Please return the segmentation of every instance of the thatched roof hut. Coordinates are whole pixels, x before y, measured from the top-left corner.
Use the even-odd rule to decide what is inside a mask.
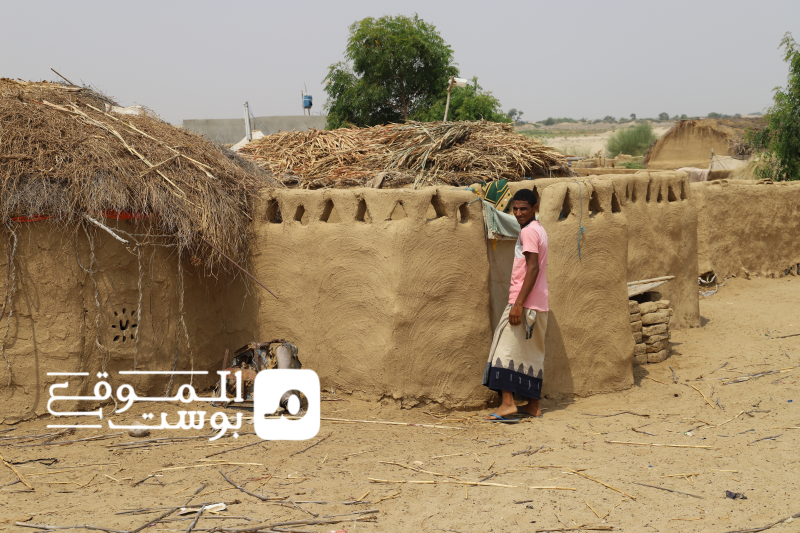
[[[211,266],[225,262],[213,247],[238,260],[245,257],[249,224],[248,197],[251,191],[275,183],[262,170],[199,135],[163,122],[150,112],[123,114],[112,100],[88,88],[47,82],[29,82],[0,78],[0,225],[48,218],[64,225],[87,223],[88,219],[129,218],[150,220],[150,233],[168,237],[181,249],[190,249],[193,263]]]
[[[565,156],[533,139],[514,133],[512,125],[485,121],[465,122],[411,122],[366,128],[339,129],[330,131],[281,132],[255,140],[241,149],[239,153],[272,172],[276,179],[285,185],[311,189],[331,187],[353,187],[369,185],[388,187],[435,185],[465,185],[502,179],[517,181],[525,177],[542,176],[554,177],[571,175]]]
[[[686,120],[680,121],[650,147],[645,156],[644,162],[647,169],[675,169],[684,167],[709,168],[712,151],[717,156],[734,156],[744,158],[752,154],[753,149],[745,140],[745,133],[749,130],[761,130],[766,126],[761,118],[706,119]]]

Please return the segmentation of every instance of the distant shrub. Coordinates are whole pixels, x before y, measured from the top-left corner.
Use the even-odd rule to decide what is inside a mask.
[[[657,139],[652,127],[649,123],[640,123],[635,126],[629,127],[621,130],[613,134],[607,142],[606,151],[611,158],[621,153],[635,156],[644,154],[650,144]]]
[[[560,123],[577,123],[578,121],[574,119],[570,118],[557,118],[549,117],[549,118],[540,122],[546,126],[549,126]]]

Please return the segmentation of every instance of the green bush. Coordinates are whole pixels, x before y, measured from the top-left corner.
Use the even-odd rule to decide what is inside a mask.
[[[636,156],[644,154],[650,144],[657,139],[652,127],[649,123],[640,123],[640,124],[620,130],[611,136],[607,142],[606,147],[606,151],[609,157],[616,157],[619,153]]]

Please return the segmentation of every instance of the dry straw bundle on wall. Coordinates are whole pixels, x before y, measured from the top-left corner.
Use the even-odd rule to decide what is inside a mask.
[[[154,226],[153,230],[172,238],[179,247],[191,249],[193,257],[209,266],[225,264],[225,260],[201,241],[206,240],[233,258],[244,259],[246,250],[249,221],[248,212],[248,192],[273,183],[264,172],[194,133],[171,126],[150,114],[129,115],[113,112],[114,102],[88,88],[45,82],[26,82],[0,78],[0,224],[18,217],[55,219],[62,224],[79,223],[86,217],[99,217],[109,212],[134,212],[134,218],[150,218]]]
[[[564,156],[555,150],[534,140],[515,133],[510,125],[483,121],[470,122],[427,123],[411,122],[366,128],[341,129],[328,131],[281,132],[253,141],[239,152],[271,171],[282,184],[301,188],[348,187],[365,185],[370,179],[377,178],[390,187],[413,183],[417,186],[442,184],[463,185],[499,179],[519,180],[528,175],[569,176],[570,172]]]

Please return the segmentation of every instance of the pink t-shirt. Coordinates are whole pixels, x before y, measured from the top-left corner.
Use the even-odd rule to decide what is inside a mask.
[[[509,297],[509,303],[514,305],[524,282],[527,269],[524,252],[538,253],[539,273],[535,285],[523,303],[523,307],[540,311],[549,311],[548,300],[548,287],[546,273],[548,246],[548,237],[544,229],[538,221],[533,220],[525,227],[521,231],[515,247],[515,255],[511,277],[511,283]]]

